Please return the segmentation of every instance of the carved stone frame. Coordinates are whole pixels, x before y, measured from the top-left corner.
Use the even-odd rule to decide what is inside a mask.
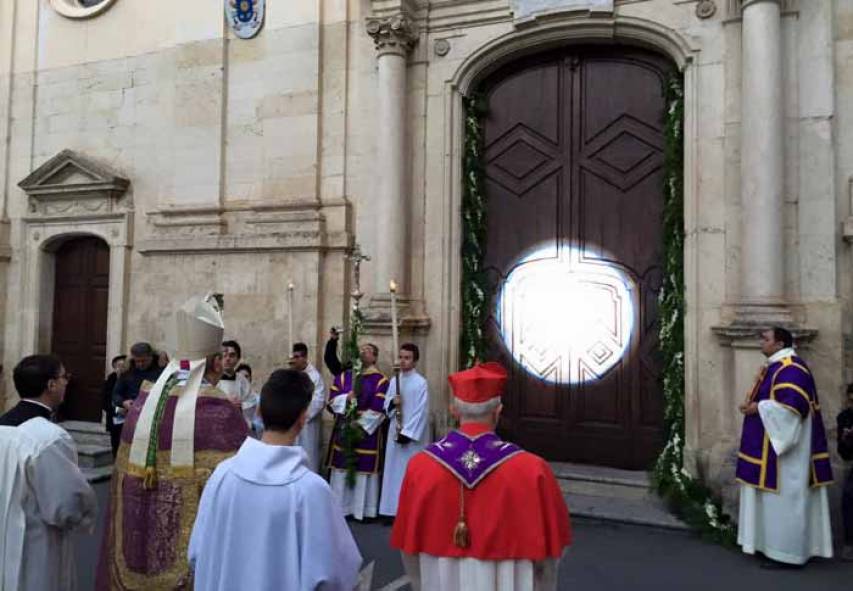
[[[125,349],[125,315],[130,254],[132,245],[133,211],[129,197],[124,196],[130,181],[108,168],[70,150],[64,150],[39,167],[18,185],[28,194],[28,215],[22,219],[20,302],[24,303],[20,325],[19,355],[40,351],[49,351],[51,345],[56,249],[67,240],[83,236],[92,236],[102,239],[110,247],[110,261],[106,342],[107,360]]]
[[[70,19],[83,19],[92,18],[101,14],[113,6],[116,0],[104,0],[95,6],[87,7],[79,6],[72,0],[50,0],[51,7],[58,13],[63,16]]]

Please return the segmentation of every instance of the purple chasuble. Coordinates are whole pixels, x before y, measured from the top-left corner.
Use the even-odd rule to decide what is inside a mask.
[[[494,432],[488,432],[472,437],[454,430],[441,440],[426,447],[424,452],[429,455],[446,468],[468,488],[472,489],[489,474],[507,460],[524,450],[514,444],[502,441]]]
[[[824,426],[820,412],[820,406],[813,377],[804,360],[797,356],[790,356],[773,363],[766,368],[751,396],[750,402],[760,402],[764,400],[772,400],[812,422],[810,487],[830,484],[833,479]],[[767,491],[778,492],[778,459],[758,413],[744,417],[741,443],[737,462],[736,479],[745,484]]]
[[[381,372],[373,367],[362,372],[360,390],[357,398],[359,414],[367,410],[373,410],[384,414],[384,400],[389,384],[388,380]],[[357,457],[356,472],[372,474],[379,472],[379,459],[384,448],[383,429],[381,425],[372,435],[365,434],[355,447]],[[343,417],[337,414],[327,462],[332,468],[346,470],[343,437]],[[340,396],[347,396],[353,389],[353,375],[350,369],[336,377],[330,389],[330,401]]]

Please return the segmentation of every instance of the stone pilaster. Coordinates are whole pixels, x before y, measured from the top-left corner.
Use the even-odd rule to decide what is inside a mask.
[[[390,280],[396,280],[402,293],[409,293],[409,284],[406,265],[408,216],[406,182],[406,112],[407,56],[417,39],[414,25],[403,12],[394,15],[380,18],[368,18],[366,27],[368,34],[373,38],[377,52],[378,75],[376,181],[376,199],[373,211],[379,229],[374,267],[374,294],[388,293]]]
[[[748,0],[742,4],[742,117],[741,175],[742,227],[741,291],[737,311],[738,323],[789,324],[792,320],[785,297],[783,217],[784,143],[781,14],[780,0]]]
[[[407,261],[410,250],[407,239],[409,224],[409,200],[406,181],[406,152],[407,56],[417,41],[416,27],[404,10],[393,14],[367,18],[366,29],[376,45],[378,70],[376,199],[372,210],[379,229],[374,264],[374,289],[366,311],[365,332],[383,342],[381,358],[390,365],[393,355],[388,348],[390,344],[391,324],[389,287],[391,280],[396,281],[401,292],[398,299],[402,339],[429,327],[429,320],[423,312],[422,303],[410,298],[411,286]]]

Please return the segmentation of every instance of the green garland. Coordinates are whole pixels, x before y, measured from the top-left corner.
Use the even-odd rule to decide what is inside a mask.
[[[486,99],[478,93],[464,99],[465,115],[465,134],[463,160],[462,233],[461,255],[462,259],[462,327],[460,340],[461,366],[467,369],[484,357],[485,347],[484,327],[488,316],[488,280],[483,268],[483,261],[487,228],[487,203],[484,185],[483,144],[483,121],[487,112]]]
[[[668,436],[667,442],[657,460],[651,475],[653,487],[667,502],[671,509],[689,525],[710,539],[723,544],[735,544],[736,530],[730,519],[723,511],[720,502],[703,483],[696,480],[685,470],[683,453],[685,424],[684,403],[685,392],[684,371],[684,264],[683,196],[684,144],[683,132],[684,104],[682,81],[680,75],[674,75],[666,82],[665,93],[668,108],[665,131],[665,174],[663,231],[664,235],[664,262],[663,283],[659,297],[660,345],[663,361],[664,428]]]
[[[346,483],[349,488],[353,488],[356,482],[358,455],[356,451],[357,444],[363,439],[364,432],[357,424],[358,417],[357,402],[361,387],[361,381],[363,366],[359,353],[359,343],[363,328],[364,317],[360,309],[354,306],[351,314],[349,331],[343,347],[344,362],[351,365],[352,379],[352,390],[356,398],[348,403],[343,416],[341,436],[346,474]],[[341,376],[342,384],[346,377]]]

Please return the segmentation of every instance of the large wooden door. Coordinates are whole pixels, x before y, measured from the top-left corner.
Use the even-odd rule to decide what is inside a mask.
[[[672,66],[658,55],[635,49],[594,47],[569,49],[531,58],[496,73],[484,87],[489,105],[485,127],[486,189],[489,206],[485,264],[492,284],[492,313],[487,328],[491,357],[503,361],[512,371],[501,426],[504,435],[551,460],[593,463],[632,469],[648,468],[663,442],[657,298],[661,283],[664,125],[665,105],[662,86]]]
[[[61,359],[67,371],[72,374],[66,393],[66,398],[61,410],[62,417],[67,420],[100,421],[102,404],[101,398],[105,366],[109,272],[109,246],[98,238],[84,237],[70,240],[61,245],[55,254],[55,282],[52,341],[52,352]]]

